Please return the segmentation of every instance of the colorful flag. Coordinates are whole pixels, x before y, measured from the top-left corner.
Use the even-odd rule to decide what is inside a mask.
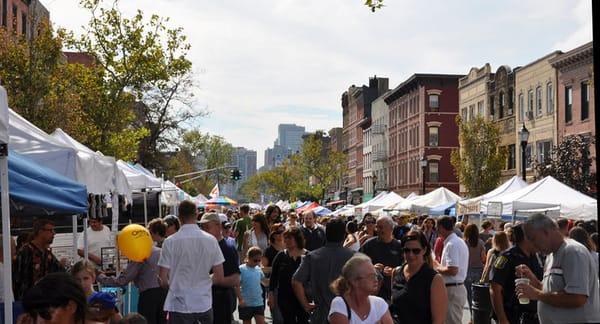
[[[219,196],[220,195],[219,190],[218,184],[216,184],[214,188],[213,188],[209,194],[209,195],[211,198],[215,198]]]

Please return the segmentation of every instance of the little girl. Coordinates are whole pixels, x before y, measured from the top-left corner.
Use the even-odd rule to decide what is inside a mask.
[[[89,302],[92,302],[91,297],[96,297],[94,288],[94,284],[96,280],[96,267],[94,263],[88,260],[83,260],[76,263],[71,269],[71,275],[73,275],[77,281],[79,281]],[[115,306],[114,311],[108,312],[111,321],[119,321],[122,317]],[[97,317],[95,313],[91,307],[89,310],[88,317],[94,318]]]
[[[71,269],[71,273],[80,283],[82,287],[87,298],[91,296],[94,292],[94,288],[93,286],[96,280],[96,268],[94,263],[90,261],[83,260],[76,263]]]

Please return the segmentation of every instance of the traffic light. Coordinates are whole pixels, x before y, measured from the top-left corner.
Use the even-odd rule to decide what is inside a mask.
[[[233,181],[237,180],[235,178],[235,171],[237,170],[233,169],[231,170],[230,171],[230,179]]]
[[[234,182],[235,181],[241,180],[241,173],[238,169],[235,169],[231,170],[231,178]]]

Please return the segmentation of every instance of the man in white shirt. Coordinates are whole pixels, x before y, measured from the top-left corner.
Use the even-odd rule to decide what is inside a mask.
[[[103,225],[101,218],[89,218],[89,226],[86,230],[87,234],[88,248],[88,259],[92,261],[99,266],[101,265],[101,249],[105,247],[110,247],[114,246],[110,230],[107,226]],[[78,241],[78,255],[83,258],[84,256],[84,234],[83,232],[79,234]]]
[[[193,202],[186,200],[181,203],[178,208],[180,221],[182,225],[179,231],[165,239],[158,264],[160,268],[159,277],[164,288],[168,287],[168,292],[163,309],[169,313],[168,318],[169,323],[185,324],[190,323],[213,324],[211,285],[225,285],[223,267],[224,257],[215,237],[201,230],[196,223],[197,217],[196,207]]]
[[[448,216],[438,219],[437,226],[439,235],[444,238],[444,243],[441,262],[435,269],[443,276],[448,294],[448,307],[446,319],[446,323],[451,324],[462,324],[463,308],[467,300],[467,292],[464,283],[467,273],[469,258],[469,253],[467,245],[462,239],[458,237],[454,231],[454,220]]]

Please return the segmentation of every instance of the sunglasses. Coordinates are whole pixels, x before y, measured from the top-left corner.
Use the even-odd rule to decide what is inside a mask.
[[[368,224],[366,225],[371,224],[375,224],[375,221],[365,221],[365,224]]]
[[[412,248],[414,249],[408,248],[403,248],[403,253],[407,254],[408,253],[413,253],[411,254],[416,255],[420,253],[424,249],[416,248]]]
[[[263,260],[259,259],[253,259],[252,261],[255,263],[259,263]]]
[[[277,231],[272,234],[279,235],[280,235],[284,233],[284,231]]]

